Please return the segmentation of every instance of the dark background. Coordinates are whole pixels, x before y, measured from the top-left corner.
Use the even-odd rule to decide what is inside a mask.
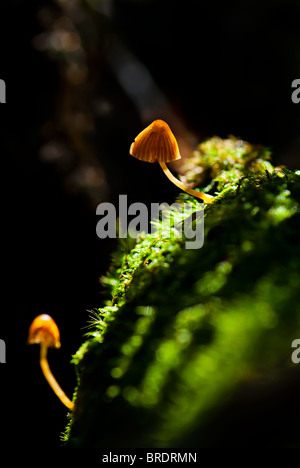
[[[43,380],[38,361],[39,348],[26,346],[27,330],[34,317],[42,312],[52,315],[61,330],[62,349],[49,352],[49,361],[55,375],[70,397],[76,384],[75,371],[68,361],[83,341],[90,310],[101,307],[104,297],[99,278],[108,268],[111,253],[116,245],[115,240],[101,240],[96,237],[96,206],[105,200],[117,204],[119,193],[128,194],[129,202],[172,201],[178,191],[164,177],[158,166],[138,162],[128,155],[129,146],[136,134],[155,118],[166,118],[177,135],[187,142],[186,155],[194,142],[217,135],[225,138],[230,134],[271,147],[275,164],[284,164],[291,168],[299,168],[300,148],[300,106],[291,102],[291,82],[300,76],[300,6],[298,1],[215,2],[155,0],[71,1],[9,1],[2,10],[0,22],[0,78],[5,80],[7,88],[7,103],[0,106],[1,139],[2,235],[3,304],[0,317],[0,338],[6,341],[8,363],[0,365],[1,442],[9,441],[29,448],[38,445],[56,447],[60,445],[59,437],[67,422],[66,411]]]

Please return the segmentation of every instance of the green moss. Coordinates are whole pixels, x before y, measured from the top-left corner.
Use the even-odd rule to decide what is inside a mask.
[[[214,202],[205,207],[205,239],[202,249],[188,250],[184,248],[184,240],[173,236],[169,239],[154,234],[142,235],[135,243],[120,242],[109,272],[102,280],[107,292],[106,302],[96,311],[86,341],[73,358],[79,379],[75,408],[65,436],[68,445],[78,447],[150,447],[203,446],[215,444],[220,420],[225,427],[231,422],[223,415],[227,405],[234,405],[234,396],[245,387],[255,413],[255,400],[262,389],[270,396],[275,385],[283,386],[297,373],[297,366],[291,362],[291,342],[300,336],[300,324],[299,217],[300,173],[272,167],[269,151],[232,138],[225,140],[214,138],[201,144],[187,165],[186,179],[202,185],[208,183],[205,190],[217,194]],[[176,201],[188,203],[192,212],[199,210],[199,201],[182,192]],[[182,214],[174,211],[174,226],[182,221]],[[233,413],[237,419],[239,412],[236,408]]]

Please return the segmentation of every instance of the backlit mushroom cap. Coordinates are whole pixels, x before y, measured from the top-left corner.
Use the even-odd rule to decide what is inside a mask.
[[[170,162],[181,158],[178,146],[176,139],[167,123],[162,120],[155,120],[136,137],[130,148],[130,154],[138,159],[153,163],[157,160],[160,162]]]
[[[47,314],[43,314],[36,317],[33,321],[29,329],[28,338],[28,344],[43,344],[49,347],[53,347],[58,348],[61,346],[60,341],[60,333],[58,328],[54,320]]]

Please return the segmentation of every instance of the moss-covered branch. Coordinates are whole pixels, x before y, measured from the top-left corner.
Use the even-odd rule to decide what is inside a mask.
[[[75,410],[64,437],[69,446],[84,447],[198,447],[219,445],[226,440],[228,427],[233,438],[233,445],[238,445],[246,425],[251,423],[252,414],[256,416],[257,425],[261,425],[266,417],[261,407],[280,413],[284,395],[293,383],[299,385],[299,367],[291,362],[291,342],[300,336],[299,204],[300,192],[300,172],[271,166],[269,151],[232,138],[225,140],[214,138],[200,145],[186,165],[185,182],[195,182],[204,191],[217,195],[215,201],[205,208],[205,231],[204,246],[199,250],[184,249],[184,239],[166,238],[149,234],[141,236],[135,244],[120,243],[107,276],[101,280],[107,289],[107,301],[95,314],[87,339],[73,359],[78,375]],[[274,443],[280,446],[298,444],[297,434],[288,436],[286,430],[277,431]],[[180,194],[178,201],[190,204],[192,210],[197,212],[198,201],[186,194]],[[274,387],[279,395],[272,401]]]

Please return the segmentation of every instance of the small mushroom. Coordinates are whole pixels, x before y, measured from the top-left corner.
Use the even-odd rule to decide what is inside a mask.
[[[166,164],[167,163],[181,158],[177,142],[175,137],[167,123],[162,120],[155,120],[136,137],[130,148],[130,154],[140,160],[153,163],[157,160],[164,172],[171,182],[181,189],[193,196],[201,199],[208,203],[209,203],[215,198],[202,192],[199,192],[187,186],[180,181],[171,173]]]
[[[47,355],[48,347],[58,348],[61,346],[60,339],[60,332],[54,320],[48,314],[43,314],[36,317],[33,321],[29,329],[28,338],[28,344],[40,344],[40,364],[43,374],[56,395],[66,407],[72,410],[74,407],[74,403],[68,398],[59,385],[52,373],[48,364]]]

